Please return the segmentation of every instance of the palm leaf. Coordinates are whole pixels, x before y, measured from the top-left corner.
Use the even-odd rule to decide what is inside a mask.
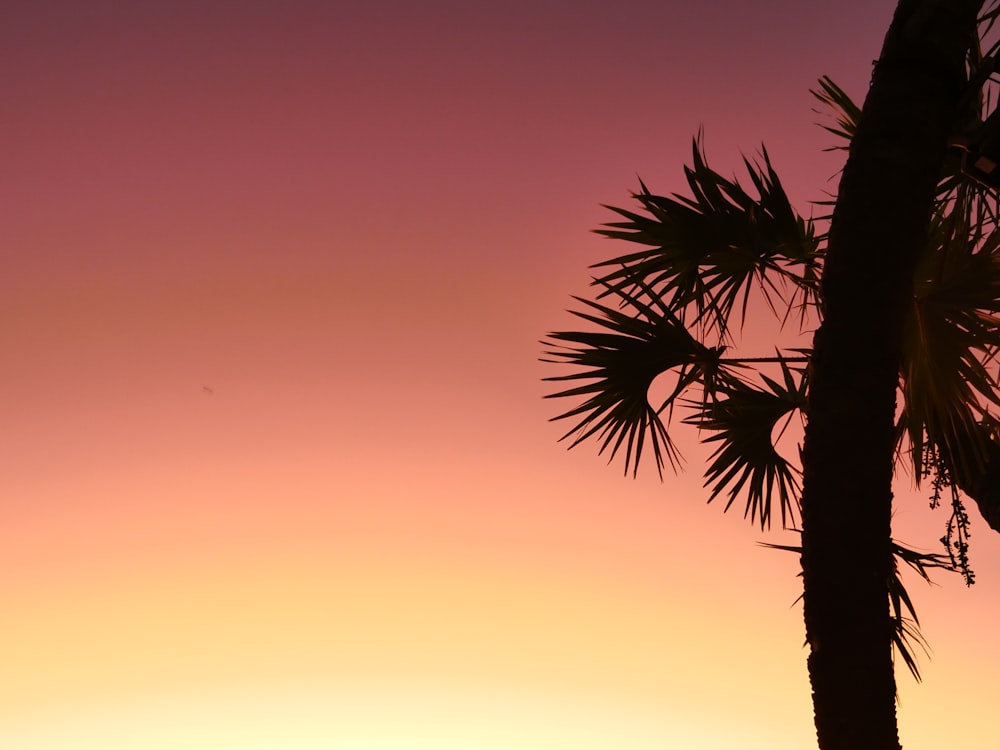
[[[691,197],[654,195],[640,180],[640,191],[632,196],[640,204],[640,211],[605,206],[623,219],[608,223],[597,233],[641,245],[645,248],[595,265],[596,269],[615,267],[597,280],[601,283],[630,286],[645,283],[683,321],[693,309],[695,319],[725,336],[733,310],[739,304],[743,321],[751,289],[758,288],[771,305],[774,295],[790,284],[795,300],[804,306],[815,301],[818,242],[811,222],[796,215],[765,150],[763,166],[744,160],[757,197],[750,196],[738,182],[726,179],[708,167],[699,137],[693,141],[693,163],[684,169]]]
[[[709,391],[715,388],[715,380],[726,377],[718,363],[721,348],[711,349],[695,339],[673,313],[654,298],[648,304],[637,294],[611,286],[606,289],[620,298],[621,309],[576,297],[587,311],[572,311],[574,315],[597,326],[599,330],[550,333],[548,343],[557,347],[547,351],[547,361],[574,365],[581,369],[569,374],[549,377],[545,381],[587,381],[582,384],[551,394],[547,398],[583,397],[585,401],[552,419],[576,419],[575,425],[560,439],[573,438],[571,448],[593,436],[600,440],[600,454],[610,449],[610,461],[625,445],[625,471],[635,474],[648,435],[659,475],[667,462],[676,470],[680,456],[661,417],[663,410],[671,408],[678,394],[699,381]],[[655,378],[670,370],[677,370],[677,385],[658,408],[650,405],[648,391]]]
[[[893,626],[892,642],[895,649],[917,682],[921,680],[914,647],[919,647],[927,656],[928,650],[926,642],[919,630],[919,620],[913,603],[902,581],[899,570],[899,562],[905,563],[927,582],[931,580],[927,569],[938,568],[952,571],[956,570],[945,555],[921,553],[892,541],[893,563],[888,588]]]
[[[890,607],[890,619],[893,627],[891,639],[894,650],[904,662],[916,681],[920,682],[921,678],[916,657],[917,648],[928,654],[927,644],[919,629],[919,620],[914,606],[900,574],[900,562],[905,563],[927,582],[931,582],[928,570],[934,567],[954,572],[957,570],[946,555],[922,553],[904,546],[892,539],[891,548],[893,559],[887,587]],[[802,547],[795,545],[781,545],[769,543],[758,543],[763,547],[791,552],[801,555]],[[796,601],[801,600],[801,594]]]
[[[754,521],[759,520],[762,529],[770,525],[772,500],[778,498],[783,528],[793,525],[798,506],[800,488],[797,467],[779,454],[771,437],[778,423],[797,410],[804,411],[806,404],[806,379],[804,370],[793,370],[786,361],[780,361],[782,383],[761,374],[762,388],[737,379],[720,386],[715,400],[702,404],[698,413],[684,421],[715,433],[706,438],[704,443],[718,443],[705,476],[705,486],[712,485],[710,502],[725,491],[729,494],[725,509],[729,509],[739,494],[745,490],[747,498],[744,515]]]
[[[929,246],[916,270],[913,307],[906,326],[903,351],[902,378],[903,409],[899,420],[900,434],[908,438],[914,475],[919,477],[927,442],[943,451],[956,471],[966,475],[982,461],[982,443],[977,425],[987,416],[990,405],[1000,405],[997,395],[998,382],[986,366],[1000,348],[1000,233],[995,232],[976,241],[981,223],[971,224],[966,208],[960,207],[938,214],[932,222]]]
[[[819,79],[819,90],[811,90],[810,93],[829,110],[836,122],[835,126],[821,125],[823,129],[843,140],[843,144],[832,147],[826,150],[848,150],[856,132],[858,124],[861,118],[861,110],[846,92],[842,89],[829,77],[824,76]]]

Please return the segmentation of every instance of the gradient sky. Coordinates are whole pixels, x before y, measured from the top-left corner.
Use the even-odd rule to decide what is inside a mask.
[[[814,746],[795,558],[755,542],[794,543],[704,503],[698,446],[683,440],[688,471],[659,483],[649,468],[633,482],[586,446],[566,453],[538,358],[545,332],[571,326],[569,295],[586,293],[587,265],[618,251],[589,232],[609,216],[600,203],[625,203],[639,175],[657,192],[681,191],[692,136],[702,127],[711,164],[728,175],[764,141],[802,213],[823,196],[839,166],[807,90],[827,73],[860,100],[893,10],[893,2],[383,2],[13,1],[0,11],[0,249],[0,332],[4,427],[0,437],[0,602],[0,747],[22,750],[395,750],[798,749]],[[933,658],[923,660],[924,684],[900,674],[902,740],[907,750],[993,747],[1000,602],[1000,539],[973,520],[975,588],[941,575],[937,587],[911,582]],[[903,540],[933,551],[946,519],[903,482],[896,516]]]

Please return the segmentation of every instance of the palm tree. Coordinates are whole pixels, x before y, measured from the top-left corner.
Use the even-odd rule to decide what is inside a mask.
[[[922,449],[924,435],[932,445],[954,446],[956,432],[971,434],[973,402],[941,388],[942,380],[925,380],[902,351],[907,328],[926,329],[914,304],[918,260],[933,234],[932,215],[949,139],[959,118],[967,80],[965,64],[974,34],[979,2],[934,3],[901,1],[886,38],[844,170],[831,223],[822,280],[823,322],[814,339],[807,428],[803,445],[802,548],[804,611],[816,726],[821,748],[891,750],[899,748],[891,654],[892,622],[885,616],[887,583],[892,571],[891,526],[893,458],[897,446],[896,391],[903,382],[903,423],[912,451]],[[956,456],[965,466],[977,463],[976,456]],[[933,360],[934,375],[948,377]],[[945,264],[952,248],[942,247]]]
[[[959,158],[947,150],[949,138],[971,133],[984,117],[983,85],[992,65],[980,52],[976,30],[982,1],[900,0],[862,111],[827,78],[815,94],[839,114],[831,131],[849,140],[849,151],[829,225],[796,214],[768,157],[745,162],[753,193],[708,168],[700,137],[695,140],[691,166],[684,168],[690,195],[657,196],[640,181],[636,209],[608,207],[618,216],[598,232],[641,247],[597,265],[596,295],[574,313],[593,328],[550,334],[548,360],[576,367],[550,379],[567,385],[551,397],[583,399],[555,419],[571,419],[571,447],[594,437],[612,459],[623,454],[626,472],[636,473],[644,448],[650,448],[658,471],[681,460],[669,429],[675,408],[688,410],[681,422],[695,426],[714,450],[705,474],[711,500],[724,495],[727,509],[742,497],[747,518],[766,529],[779,514],[783,528],[800,529],[804,611],[817,734],[822,750],[898,750],[892,644],[914,673],[915,614],[897,573],[899,559],[926,575],[927,566],[958,567],[972,582],[966,559],[968,522],[959,487],[984,507],[1000,494],[1000,447],[990,440],[1000,385],[986,367],[1000,347],[1000,212],[993,192],[959,174]],[[950,496],[946,555],[920,555],[892,541],[891,522],[893,471],[908,468],[915,480],[929,479],[935,497]],[[756,357],[735,357],[748,309],[767,304],[781,323],[796,313],[801,328],[819,323],[811,344]],[[796,414],[806,419],[800,466],[784,454],[775,436]],[[663,402],[650,404],[650,388],[664,372],[672,376]],[[1000,12],[995,7],[979,18],[981,32]]]

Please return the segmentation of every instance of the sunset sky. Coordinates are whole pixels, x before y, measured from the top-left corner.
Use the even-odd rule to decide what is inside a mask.
[[[663,750],[798,750],[814,746],[796,558],[756,543],[795,543],[794,534],[764,533],[706,500],[696,435],[679,430],[687,471],[659,482],[650,465],[633,481],[588,445],[566,452],[540,353],[546,332],[572,327],[570,294],[586,294],[589,265],[621,250],[591,233],[642,179],[657,193],[680,191],[693,137],[701,127],[711,165],[724,174],[742,175],[741,158],[764,144],[802,214],[834,188],[839,161],[808,91],[826,73],[861,101],[895,4],[889,0],[822,2],[523,1],[461,2],[7,0],[0,12],[0,333],[4,428],[0,434],[0,747],[15,750]],[[910,584],[933,655],[922,659],[923,685],[900,673],[900,733],[906,750],[995,747],[996,679],[1000,669],[1000,538],[973,516],[974,588],[952,575]],[[933,552],[947,520],[902,478],[896,515],[899,538]]]

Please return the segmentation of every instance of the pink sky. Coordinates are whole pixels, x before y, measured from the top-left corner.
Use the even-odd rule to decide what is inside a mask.
[[[586,294],[587,265],[618,251],[590,233],[642,178],[657,192],[681,191],[692,136],[703,126],[711,164],[729,174],[764,141],[795,202],[807,214],[839,166],[807,90],[826,73],[861,100],[894,3],[578,3],[62,2],[8,2],[0,32],[2,115],[0,333],[4,356],[0,573],[0,746],[26,750],[146,749],[312,750],[686,748],[803,749],[813,742],[795,559],[754,542],[794,543],[704,504],[699,447],[684,440],[688,472],[659,484],[651,468],[629,481],[586,446],[566,453],[538,358],[545,332],[571,326],[569,294]],[[973,558],[979,583],[967,592],[955,576],[912,586],[933,653],[922,686],[900,674],[902,739],[907,750],[991,746],[1000,572],[999,540],[975,517]],[[902,539],[933,550],[946,520],[903,484],[897,513]]]

